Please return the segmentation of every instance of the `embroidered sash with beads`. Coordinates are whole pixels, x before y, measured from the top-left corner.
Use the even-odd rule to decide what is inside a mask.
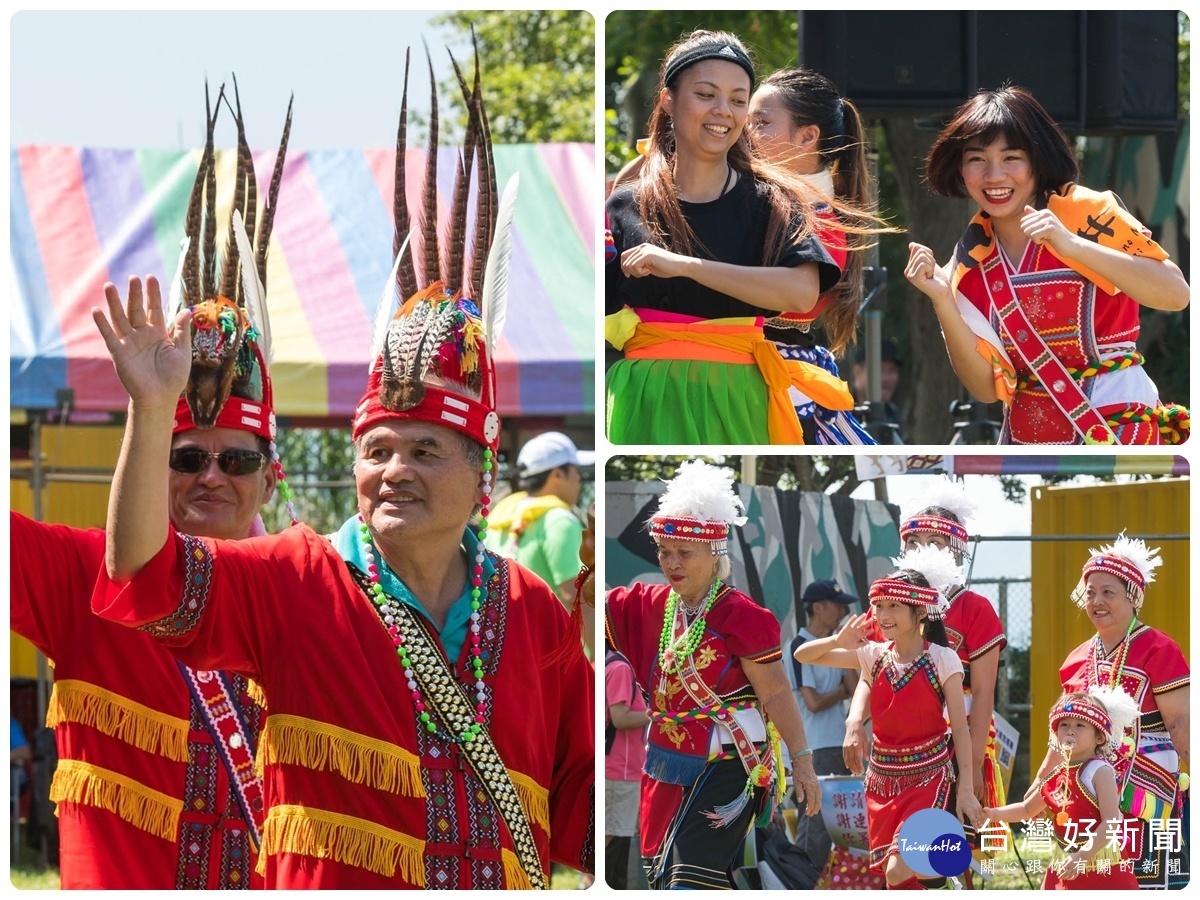
[[[474,706],[463,692],[463,687],[452,671],[434,636],[429,633],[422,617],[400,600],[392,606],[405,641],[414,676],[429,712],[436,718],[441,729],[449,734],[460,734],[476,723]],[[511,836],[520,863],[534,889],[549,889],[549,884],[529,821],[507,769],[490,736],[487,726],[483,725],[473,741],[458,743],[458,747],[493,801]],[[360,584],[365,588],[363,575],[351,566]]]
[[[992,307],[1009,336],[1017,353],[1045,388],[1047,393],[1085,443],[1117,443],[1116,438],[1104,417],[1097,412],[1060,360],[1049,348],[1022,308],[1003,263],[1002,255],[998,249],[980,265],[981,279]]]
[[[255,749],[253,740],[227,675],[218,671],[199,671],[178,663],[189,690],[195,700],[201,717],[219,752],[219,758],[228,775],[248,829],[248,833],[256,853],[260,847],[265,807],[262,782],[254,772]]]
[[[711,707],[711,717],[728,729],[733,737],[735,749],[748,775],[760,764],[771,767],[773,759],[769,742],[761,756],[741,724],[719,695],[709,687],[699,675],[695,668],[692,655],[688,655],[678,674],[684,690],[698,707]],[[681,635],[675,634],[673,640],[678,639]]]

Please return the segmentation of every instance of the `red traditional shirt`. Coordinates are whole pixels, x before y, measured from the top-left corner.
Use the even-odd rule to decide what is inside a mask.
[[[104,569],[105,532],[42,524],[11,513],[11,628],[34,644],[54,665],[55,682],[46,723],[55,728],[59,761],[51,788],[51,799],[58,803],[61,887],[65,889],[201,889],[263,887],[262,878],[255,875],[247,825],[217,751],[175,659],[152,637],[93,617],[88,603],[97,574]],[[246,693],[246,681],[237,676],[230,680],[251,736],[256,739],[261,711]]]
[[[1065,367],[1081,372],[1077,380],[1080,390],[1101,414],[1111,418],[1127,410],[1140,412],[1158,405],[1158,392],[1140,364],[1106,372],[1100,367],[1102,362],[1134,352],[1139,331],[1139,304],[1124,293],[1109,294],[1062,262],[1048,246],[1030,242],[1021,261],[1009,262],[997,243],[988,258],[965,273],[958,284],[958,291],[998,335],[1017,376],[1016,387],[1011,404],[1005,404],[1002,443],[1082,443],[1080,438],[1049,394],[1046,386],[1035,380],[1013,341],[1026,336],[1010,334],[989,297],[988,286],[997,297],[1006,297],[1009,283],[1036,334]],[[1113,427],[1118,440],[1124,444],[1158,443],[1157,426],[1151,422],[1134,422]],[[1041,350],[1026,350],[1036,358]],[[997,301],[1002,309],[1007,299]]]
[[[648,732],[646,775],[643,779],[641,814],[642,855],[653,856],[658,852],[667,827],[685,792],[708,765],[716,722],[712,717],[694,718],[669,716],[696,710],[696,704],[675,673],[665,677],[659,658],[659,644],[670,586],[641,584],[609,590],[606,603],[606,641],[629,659],[637,680],[650,696],[652,720]],[[743,660],[764,664],[782,658],[780,625],[772,613],[739,591],[724,587],[707,615],[705,631],[692,656],[695,672],[723,702],[757,707],[757,699],[741,665]]]
[[[126,625],[146,627],[187,664],[222,667],[255,678],[271,701],[258,756],[268,808],[263,840],[266,883],[270,888],[402,888],[495,889],[529,885],[493,797],[494,781],[480,778],[455,743],[422,727],[393,644],[377,611],[334,548],[304,525],[279,535],[231,543],[175,535],[127,586],[101,579],[92,603],[97,613]],[[551,671],[544,660],[560,646],[569,627],[568,615],[546,585],[522,567],[492,555],[494,571],[480,610],[487,727],[529,819],[542,866],[553,860],[584,870],[591,869],[594,772],[593,672],[581,650]],[[469,644],[465,643],[452,671],[472,685]]]

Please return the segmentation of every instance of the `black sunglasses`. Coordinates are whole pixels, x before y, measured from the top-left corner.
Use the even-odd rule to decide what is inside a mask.
[[[247,475],[260,470],[266,463],[266,456],[259,451],[243,449],[230,449],[217,452],[210,452],[194,447],[172,449],[169,459],[169,465],[172,470],[186,474],[196,474],[206,470],[211,460],[216,460],[219,468],[223,473],[233,476]]]

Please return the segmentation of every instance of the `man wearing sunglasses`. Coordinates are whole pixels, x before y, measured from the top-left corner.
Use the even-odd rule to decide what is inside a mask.
[[[467,525],[475,511],[487,517],[500,433],[494,360],[506,311],[503,305],[512,212],[515,208],[515,176],[500,199],[476,200],[483,241],[476,238],[473,265],[464,265],[468,205],[496,183],[482,128],[477,81],[463,146],[475,148],[470,185],[458,184],[451,224],[440,237],[433,216],[425,219],[419,280],[403,245],[409,222],[396,221],[400,246],[373,337],[369,379],[352,421],[358,514],[327,538],[304,526],[249,542],[222,542],[172,533],[160,502],[166,483],[151,478],[169,454],[164,403],[183,384],[187,343],[186,315],[170,324],[157,309],[155,285],[148,283],[150,316],[141,308],[140,285],[132,284],[125,309],[115,286],[106,286],[107,314],[93,314],[133,402],[109,514],[110,556],[91,603],[98,615],[155,633],[185,663],[236,669],[261,683],[271,706],[258,752],[267,809],[260,859],[268,888],[370,889],[441,888],[465,891],[548,887],[552,861],[588,872],[594,867],[595,728],[592,668],[583,653],[579,626],[542,579],[492,551]],[[423,208],[437,209],[436,179],[427,178]],[[396,176],[396,208],[404,209],[406,194],[403,168]],[[488,239],[488,210],[495,213],[495,239]],[[393,316],[391,299],[405,300]]]
[[[257,689],[240,675],[182,667],[154,637],[92,616],[89,600],[107,550],[104,531],[40,523],[11,514],[11,628],[34,643],[56,666],[46,724],[55,728],[59,760],[50,794],[59,815],[61,888],[68,889],[243,889],[264,886],[253,865],[264,810],[260,780],[253,774],[253,756],[264,714]],[[241,302],[246,285],[223,285],[232,301],[218,302],[198,278],[183,278],[182,300],[230,326],[222,335],[237,335],[237,346],[210,341],[231,375],[229,397],[212,396],[212,355],[196,364],[185,396],[172,398],[166,414],[173,417],[168,465],[145,475],[165,482],[164,505],[176,527],[190,534],[234,540],[265,533],[258,512],[275,492],[279,470],[271,457],[274,421],[264,333],[269,334],[260,295],[253,328]],[[206,152],[192,193],[198,206],[211,158]],[[188,246],[201,249],[199,214]],[[207,241],[204,256],[215,261],[215,242]],[[237,261],[226,258],[224,268],[238,271]],[[273,190],[267,215],[274,209]]]

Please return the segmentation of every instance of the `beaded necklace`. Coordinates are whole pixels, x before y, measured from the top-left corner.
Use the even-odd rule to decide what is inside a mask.
[[[720,581],[714,581],[708,596],[701,608],[697,617],[678,639],[672,640],[676,611],[680,598],[676,591],[670,590],[664,614],[664,620],[659,643],[659,654],[664,674],[670,674],[679,671],[683,660],[691,656],[701,641],[705,628],[707,614],[715,602],[720,585]]]
[[[475,721],[455,735],[441,733],[426,707],[425,699],[416,681],[406,641],[398,623],[399,601],[386,594],[381,583],[374,545],[366,521],[358,514],[360,538],[371,586],[367,597],[379,608],[384,626],[397,652],[421,727],[443,739],[457,743],[471,743],[482,730],[486,717],[486,686],[484,679],[480,632],[481,628],[482,584],[484,553],[491,488],[492,450],[485,448],[483,452],[483,484],[477,549],[471,573],[471,610],[469,630],[471,667],[475,693]]]
[[[1093,644],[1091,682],[1097,687],[1106,687],[1120,689],[1120,682],[1129,649],[1131,634],[1138,623],[1136,614],[1131,620],[1125,635],[1120,644],[1120,651],[1114,665],[1110,671],[1109,681],[1107,685],[1102,684],[1100,678],[1100,662],[1105,656],[1103,641],[1098,633]]]

